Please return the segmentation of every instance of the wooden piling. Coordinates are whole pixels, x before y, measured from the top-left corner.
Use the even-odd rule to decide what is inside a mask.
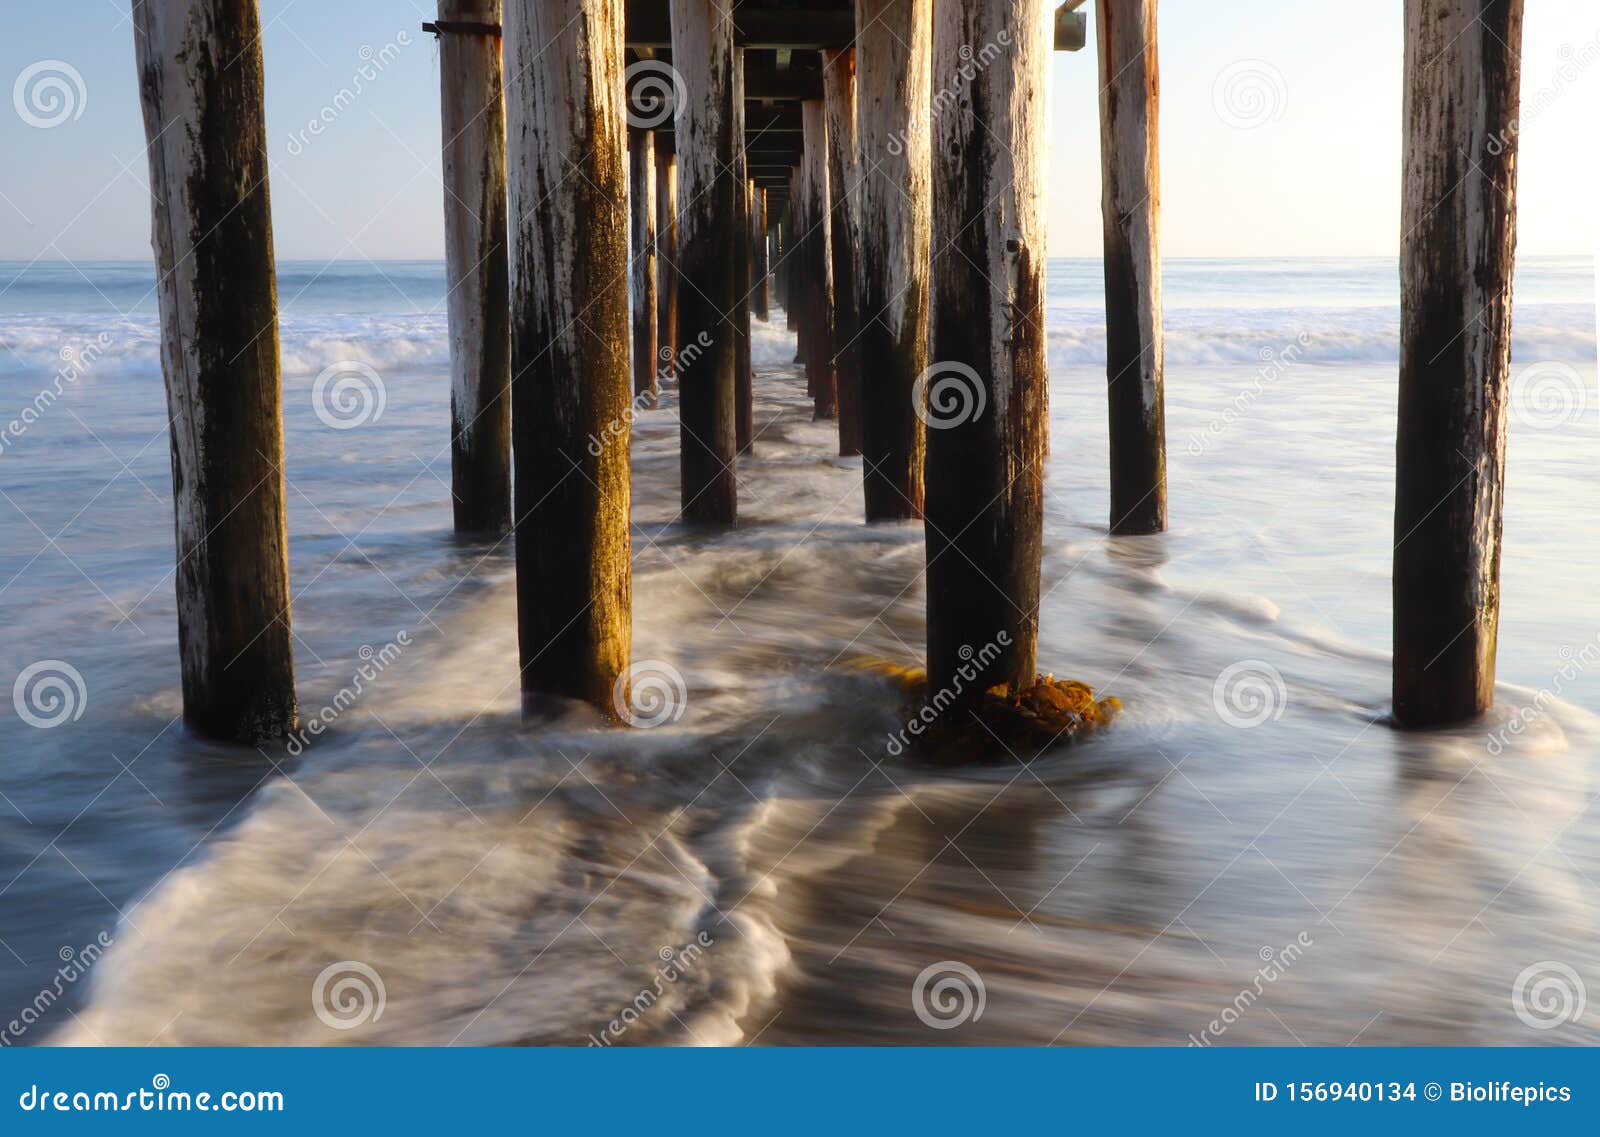
[[[175,505],[177,607],[184,718],[198,732],[244,744],[287,735],[297,724],[290,623],[279,352],[258,9],[252,1],[219,6],[202,0],[170,0],[134,5],[135,45],[148,157]]]
[[[1403,728],[1436,726],[1473,717],[1492,706],[1500,593],[1499,581],[1512,314],[1511,291],[1516,234],[1517,136],[1523,3],[1519,0],[1406,0],[1401,279],[1401,333],[1393,591],[1394,650],[1393,717]]]
[[[505,129],[502,81],[501,0],[441,0],[437,3],[442,123],[447,305],[451,347],[452,497],[457,532],[499,534],[511,525],[511,450],[510,350]]]
[[[734,169],[740,140],[734,132],[743,92],[735,85],[735,56],[732,0],[671,0],[673,56],[684,96],[678,108],[675,126],[680,185],[678,330],[681,442],[681,496],[683,517],[690,522],[732,524],[736,519],[736,375],[738,367],[738,326],[733,319],[738,299],[735,226],[731,222],[738,210],[739,180]],[[689,344],[707,344],[690,358]]]
[[[766,190],[752,183],[752,225],[754,290],[752,296],[753,315],[763,322],[770,322],[770,294],[769,239]]]
[[[789,201],[786,230],[790,235],[785,244],[785,253],[782,265],[784,276],[784,299],[786,330],[797,334],[797,347],[802,323],[800,311],[802,304],[798,283],[801,273],[800,250],[798,233],[801,222],[801,181],[799,167],[790,172],[789,183]]]
[[[857,298],[854,286],[858,237],[855,217],[857,208],[856,97],[855,52],[847,48],[822,52],[828,147],[828,189],[830,272],[833,283],[832,360],[836,381],[840,456],[861,454],[860,400],[861,376],[859,365]]]
[[[678,281],[677,266],[677,175],[675,154],[658,148],[656,154],[657,179],[656,198],[658,338],[658,376],[676,378],[675,363],[678,347],[676,336]]]
[[[524,708],[541,711],[552,696],[584,700],[614,718],[631,648],[631,602],[629,432],[628,180],[623,75],[623,0],[513,0],[507,5],[506,46],[513,83],[508,95],[513,245],[513,378],[518,626]]]
[[[829,420],[837,416],[837,389],[833,358],[833,327],[834,295],[831,256],[831,229],[828,205],[828,155],[826,111],[823,100],[807,100],[802,103],[804,150],[801,185],[803,212],[801,241],[804,278],[802,302],[804,309],[803,343],[809,392],[814,401],[814,417]]]
[[[1157,39],[1157,0],[1097,0],[1096,19],[1100,81],[1100,109],[1110,457],[1110,532],[1115,535],[1149,534],[1166,530],[1167,516],[1160,241],[1159,82]]]
[[[754,433],[753,382],[753,361],[751,347],[752,288],[753,282],[750,225],[750,202],[744,106],[744,50],[736,48],[734,54],[734,89],[741,94],[734,101],[734,135],[736,151],[734,172],[737,210],[729,222],[734,226],[736,279],[734,319],[737,331],[737,362],[735,392],[735,431],[737,454],[744,455],[752,451]]]
[[[1046,68],[1049,46],[1045,8],[1035,0],[944,0],[934,7],[932,90],[952,93],[952,102],[933,117],[932,362],[920,385],[928,425],[926,467],[927,626],[930,689],[949,690],[960,705],[992,685],[1027,686],[1035,680],[1042,524],[1043,467],[1048,419],[1044,308],[1046,252],[1044,225]],[[971,660],[993,658],[984,668]]]
[[[632,303],[632,361],[634,394],[639,406],[654,406],[658,390],[658,347],[657,278],[654,131],[629,127],[628,131],[630,170],[630,231],[631,235],[630,292]]]
[[[861,173],[860,244],[855,283],[860,326],[857,351],[861,376],[861,440],[866,520],[870,522],[919,518],[923,511],[924,425],[914,408],[913,391],[928,362],[930,218],[930,89],[932,0],[857,0],[858,161]]]

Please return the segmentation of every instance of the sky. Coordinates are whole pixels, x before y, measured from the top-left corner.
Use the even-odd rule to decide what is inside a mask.
[[[1393,256],[1398,245],[1403,43],[1400,0],[1166,0],[1160,15],[1164,253],[1169,256]],[[279,259],[435,259],[442,256],[438,53],[418,25],[434,15],[428,0],[261,0],[275,236]],[[54,0],[47,4],[6,4],[0,75],[13,92],[13,107],[0,109],[0,259],[148,260],[150,256],[146,165],[127,0]],[[1600,6],[1593,0],[1527,0],[1524,64],[1524,115],[1520,161],[1519,248],[1525,254],[1591,253],[1600,240]],[[1091,46],[1053,56],[1048,230],[1052,255],[1100,255],[1097,63]],[[379,73],[318,137],[303,131],[370,60]],[[53,77],[64,79],[65,104],[32,105],[25,95]]]

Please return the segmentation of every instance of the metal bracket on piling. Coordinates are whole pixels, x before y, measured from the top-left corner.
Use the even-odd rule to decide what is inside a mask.
[[[436,22],[426,22],[421,25],[422,30],[437,37],[447,34],[482,35],[502,38],[502,25],[481,22],[459,21],[438,21]]]
[[[1087,38],[1087,17],[1085,13],[1077,11],[1086,0],[1067,0],[1055,11],[1054,38],[1054,50],[1077,52],[1086,46]]]

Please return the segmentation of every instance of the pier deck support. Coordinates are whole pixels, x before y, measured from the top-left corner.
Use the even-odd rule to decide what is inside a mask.
[[[736,234],[731,220],[737,216],[740,184],[734,168],[740,140],[734,131],[743,94],[735,85],[735,54],[732,0],[671,0],[673,58],[683,85],[675,125],[679,178],[679,269],[681,284],[678,306],[682,516],[692,523],[733,524],[736,519],[736,379],[738,355]],[[683,349],[700,341],[710,345],[693,354]]]
[[[924,427],[914,409],[913,389],[928,363],[930,212],[930,82],[932,7],[930,0],[857,0],[858,104],[857,111],[860,187],[860,253],[855,262],[860,330],[857,351],[861,377],[861,441],[866,519],[870,522],[918,518],[923,512]]]
[[[440,32],[439,57],[441,88],[447,301],[451,342],[452,488],[455,527],[458,532],[499,534],[511,526],[511,419],[506,160],[501,41],[499,35],[455,30]],[[496,28],[501,22],[501,0],[439,0],[437,11],[440,22],[476,23]]]
[[[1046,250],[1044,224],[1046,68],[1050,43],[1045,8],[1034,0],[943,0],[934,6],[932,90],[955,93],[934,119],[933,164],[932,366],[924,383],[927,419],[926,508],[929,689],[951,689],[964,701],[993,684],[1030,685],[1035,680],[1042,525],[1043,468],[1048,422],[1044,305]],[[974,681],[958,675],[970,659],[994,654],[999,653]]]
[[[754,278],[752,304],[754,316],[763,322],[770,321],[770,288],[767,203],[766,190],[752,183],[752,217],[753,269]]]
[[[628,666],[631,644],[630,486],[628,413],[630,405],[626,130],[623,76],[623,0],[509,0],[505,42],[513,83],[508,95],[513,241],[513,375],[518,623],[524,709],[541,710],[551,695],[583,700],[614,717],[614,687]]]
[[[800,190],[804,213],[800,223],[803,271],[801,303],[805,309],[801,337],[809,391],[814,401],[814,414],[817,419],[835,418],[837,413],[836,373],[833,364],[833,329],[834,287],[831,258],[831,228],[828,204],[828,157],[826,112],[823,100],[807,100],[802,103],[803,149]]]
[[[678,284],[677,265],[677,174],[675,153],[658,148],[656,154],[657,255],[658,349],[657,375],[676,378],[675,361],[678,349],[676,334]]]
[[[1470,718],[1492,706],[1495,671],[1510,349],[1522,0],[1407,0],[1401,262],[1401,336],[1393,588],[1395,720],[1403,727],[1427,727]]]
[[[1110,454],[1110,531],[1114,536],[1163,532],[1167,525],[1161,276],[1160,263],[1159,88],[1157,38],[1157,0],[1097,0],[1096,19],[1100,81],[1100,108]]]
[[[653,406],[658,392],[657,233],[657,215],[655,197],[656,174],[653,131],[631,127],[628,132],[630,173],[630,231],[631,235],[630,288],[632,303],[632,358],[634,395],[641,406]]]
[[[134,5],[135,43],[149,164],[164,373],[169,414],[176,529],[176,586],[184,717],[201,733],[244,743],[258,743],[291,732],[297,724],[291,641],[279,350],[258,8],[252,0],[220,5],[201,0],[165,0]]]
[[[736,152],[734,167],[737,211],[729,221],[735,228],[736,303],[734,317],[737,328],[737,364],[735,394],[735,432],[737,453],[743,455],[751,452],[754,438],[754,391],[751,331],[753,274],[750,223],[751,208],[743,92],[745,88],[743,50],[736,47],[734,55],[734,90],[742,94],[734,100],[734,133]]]
[[[840,456],[861,454],[860,407],[861,374],[859,367],[857,299],[854,284],[858,237],[855,219],[858,202],[855,51],[849,49],[823,51],[825,105],[827,114],[829,241],[833,287],[833,362],[836,379]]]

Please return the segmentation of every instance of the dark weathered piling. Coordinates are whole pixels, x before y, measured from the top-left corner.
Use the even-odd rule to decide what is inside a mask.
[[[735,169],[739,140],[735,128],[743,94],[735,84],[735,56],[732,0],[671,0],[673,55],[684,97],[678,107],[675,126],[679,177],[679,275],[678,323],[681,444],[681,497],[683,518],[693,522],[731,524],[736,520],[736,387],[739,329],[733,317],[739,299],[735,232],[741,181]],[[706,344],[691,355],[687,346]]]
[[[798,234],[800,222],[800,183],[799,168],[794,168],[789,175],[788,203],[784,225],[785,237],[783,255],[780,263],[783,279],[783,301],[786,330],[799,335],[801,322],[800,313],[801,301],[797,286],[800,269]]]
[[[833,286],[831,256],[831,231],[828,202],[827,134],[825,105],[821,99],[802,102],[804,149],[801,171],[803,284],[804,328],[802,339],[809,392],[813,399],[816,419],[835,418],[837,413],[836,373],[833,364]]]
[[[862,382],[861,421],[865,509],[868,522],[921,517],[923,506],[924,426],[914,407],[913,389],[928,363],[930,214],[930,80],[932,8],[927,0],[857,0],[857,124],[860,174],[860,255],[855,262],[860,332],[857,347]]]
[[[658,392],[657,234],[656,227],[654,132],[631,127],[628,132],[630,169],[631,258],[630,263],[630,291],[632,302],[632,361],[634,393],[641,405],[653,406]]]
[[[929,685],[965,702],[992,684],[1029,685],[1035,678],[1042,524],[1042,476],[1048,415],[1044,312],[1045,242],[1043,208],[1045,181],[1046,11],[1036,0],[946,0],[934,8],[932,89],[953,94],[953,102],[934,117],[933,167],[932,363],[920,385],[927,421],[926,504]]]
[[[854,284],[858,237],[855,219],[858,202],[855,53],[849,49],[823,51],[824,82],[828,147],[828,191],[830,274],[833,282],[833,363],[836,380],[840,454],[846,456],[861,454],[861,375],[859,365],[857,299]]]
[[[1472,717],[1492,706],[1498,617],[1517,182],[1517,131],[1523,3],[1519,0],[1407,0],[1401,271],[1402,306],[1393,587],[1395,720],[1403,727],[1428,727]]]
[[[677,183],[675,154],[658,146],[656,156],[657,173],[656,196],[657,218],[656,227],[657,239],[658,375],[675,377],[675,360],[678,348],[676,334],[678,282],[677,267]]]
[[[736,212],[728,221],[734,226],[736,284],[733,317],[737,332],[737,362],[735,392],[735,432],[737,453],[750,454],[754,438],[753,370],[751,327],[752,255],[750,229],[750,201],[743,92],[745,88],[743,50],[736,48],[734,54],[734,90],[742,94],[734,100],[734,133],[736,152],[734,164]]]
[[[752,268],[754,279],[752,298],[752,309],[754,316],[764,322],[770,321],[770,289],[769,244],[766,190],[752,183],[752,229],[753,257]]]
[[[1145,534],[1164,531],[1167,521],[1160,240],[1159,91],[1157,36],[1157,0],[1097,0],[1096,19],[1100,81],[1100,112],[1110,454],[1110,531],[1114,534]]]
[[[511,524],[511,450],[510,352],[505,125],[502,84],[501,0],[440,0],[437,6],[442,123],[447,305],[451,341],[452,489],[455,528],[460,532],[501,533]]]
[[[629,431],[630,411],[626,129],[623,80],[623,0],[513,0],[507,5],[506,46],[513,83],[508,93],[513,245],[513,378],[518,626],[524,707],[539,710],[551,695],[581,699],[615,716],[631,649],[631,603]]]
[[[168,402],[176,526],[176,586],[184,717],[198,732],[252,744],[289,733],[297,723],[291,643],[278,335],[258,7],[252,0],[220,5],[203,0],[169,0],[133,6],[136,55],[148,153],[165,382]]]

